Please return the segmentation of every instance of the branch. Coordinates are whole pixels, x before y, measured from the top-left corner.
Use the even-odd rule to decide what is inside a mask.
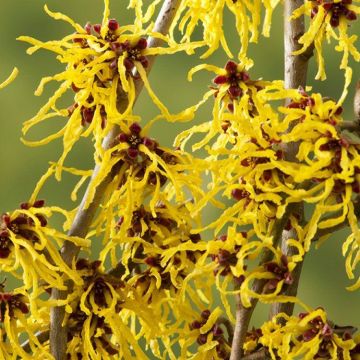
[[[85,237],[107,187],[112,180],[116,172],[112,171],[97,188],[93,201],[86,210],[84,207],[88,193],[88,189],[86,192],[76,214],[68,234],[71,236]],[[61,307],[55,307],[51,309],[50,318],[50,348],[55,360],[66,360],[67,331],[66,327],[61,325],[64,318],[65,310],[63,306]],[[163,4],[155,24],[153,31],[159,33],[166,34],[168,31],[181,2],[180,0],[164,0]],[[80,248],[66,240],[61,251],[61,256],[70,267],[74,259],[78,255]],[[105,139],[103,145],[104,149],[109,149],[119,131],[119,128],[116,124]],[[126,107],[128,102],[126,94],[120,89],[118,108],[122,113]],[[68,291],[60,291],[57,289],[53,289],[52,294],[52,299],[64,299],[68,296]],[[149,47],[156,47],[161,44],[161,40],[156,38],[150,38],[148,42]],[[143,84],[139,79],[135,84],[136,98],[142,90]],[[149,63],[146,70],[149,72],[156,58],[153,56],[148,59]],[[91,180],[95,177],[99,170],[99,166],[96,166]]]
[[[217,321],[218,324],[223,324],[226,329],[228,336],[228,342],[231,343],[233,339],[234,334],[234,330],[230,320],[228,318],[224,317],[220,317]]]
[[[46,331],[39,332],[35,334],[36,337],[40,343],[43,343],[49,340],[49,330],[44,330]],[[31,352],[30,342],[28,339],[21,344],[21,346],[23,349],[25,351],[29,353]]]
[[[230,360],[239,360],[243,354],[243,344],[245,340],[251,318],[254,310],[258,302],[258,298],[253,298],[251,301],[251,306],[247,308],[243,306],[239,295],[236,295],[236,319],[233,339],[232,344]],[[289,217],[293,210],[296,204],[292,202],[287,208],[282,218],[277,220],[273,229],[273,246],[276,247],[279,243],[282,237],[283,229],[287,222]],[[259,280],[255,279],[251,290],[257,293],[262,293],[264,287],[266,283],[266,280]],[[272,260],[273,254],[269,249],[263,249],[259,265],[266,263]]]
[[[266,360],[271,359],[268,352],[265,348],[261,348],[261,349],[257,351],[254,353],[247,355],[242,358],[244,360]]]
[[[304,4],[304,0],[285,0],[284,5],[284,34],[285,88],[292,89],[300,87],[305,88],[307,75],[308,63],[313,51],[309,51],[301,56],[293,56],[293,52],[299,50],[302,46],[298,43],[298,39],[305,33],[305,20],[303,15],[296,19],[289,21],[289,17],[292,15],[293,11],[297,9]],[[292,296],[296,296],[303,262],[299,262],[292,273],[293,279],[293,283],[284,291],[284,295]],[[281,248],[283,253],[287,256],[291,256],[297,253],[297,249],[287,245],[288,238],[296,239],[297,235],[293,229],[289,231],[283,231],[282,242]],[[290,315],[293,313],[294,303],[290,302],[286,303],[274,303],[271,307],[270,314],[270,318],[280,312],[284,312]],[[297,161],[296,156],[299,147],[299,143],[293,143],[285,146],[285,158],[289,161]],[[302,202],[297,204],[294,210],[300,217],[300,221],[303,221],[304,215],[304,205]]]
[[[240,295],[236,294],[236,319],[234,331],[234,335],[231,350],[230,360],[238,360],[242,359],[243,351],[243,345],[245,340],[251,317],[258,301],[257,297],[251,300],[251,305],[248,309],[242,305]],[[257,288],[262,292],[265,282],[263,281],[255,280],[252,290],[256,291],[254,290]]]
[[[354,112],[355,118],[359,123],[360,119],[360,80],[359,80],[356,85],[355,92],[354,101],[353,106],[354,104]]]
[[[238,360],[242,359],[243,353],[243,346],[249,326],[250,321],[254,310],[258,302],[258,298],[252,298],[250,307],[244,307],[241,301],[240,295],[236,294],[236,319],[234,331],[234,335],[231,350],[230,360]],[[260,280],[256,279],[252,286],[252,291],[258,293],[262,293],[264,287],[266,283],[266,280]],[[266,249],[263,253],[263,257],[259,264],[262,264],[268,262],[272,259],[272,252]]]
[[[360,134],[360,119],[356,119],[353,121],[345,121],[339,124],[338,126],[342,131],[346,130],[350,132],[354,132]]]

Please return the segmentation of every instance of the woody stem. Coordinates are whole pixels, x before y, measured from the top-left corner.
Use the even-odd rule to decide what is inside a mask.
[[[284,63],[285,71],[284,75],[285,85],[286,89],[296,89],[300,87],[305,88],[307,75],[308,62],[312,54],[311,48],[306,52],[300,55],[294,56],[293,52],[298,50],[302,47],[298,42],[299,38],[305,33],[305,22],[304,15],[290,21],[289,18],[295,10],[304,5],[304,0],[284,0]],[[297,250],[293,247],[288,245],[288,239],[296,239],[298,234],[293,230],[288,231],[284,230],[282,236],[281,247],[282,251],[286,256],[290,257],[295,254]],[[292,274],[293,278],[293,283],[286,288],[283,295],[296,296],[303,262],[299,262]],[[271,308],[270,313],[270,318],[281,312],[285,312],[289,315],[293,314],[294,303],[290,302],[286,303],[274,303]],[[296,156],[299,148],[299,144],[294,142],[286,145],[284,151],[286,161],[297,162]],[[304,204],[301,202],[294,207],[292,213],[297,214],[301,223],[304,218]]]
[[[87,189],[78,209],[68,234],[72,236],[86,237],[89,228],[106,190],[116,173],[116,167],[111,171],[97,188],[93,200],[89,206],[85,208],[86,201],[91,183],[96,177],[100,166],[96,166]],[[50,348],[55,360],[66,360],[67,332],[66,325],[62,326],[65,313],[64,305],[51,308],[50,319]],[[163,4],[155,24],[153,31],[163,34],[167,33],[180,5],[181,0],[164,0]],[[68,266],[72,265],[73,261],[78,255],[80,248],[69,241],[65,241],[60,254]],[[110,148],[115,138],[119,132],[119,128],[116,124],[102,143],[105,150]],[[127,106],[128,102],[127,94],[119,87],[118,102],[117,106],[120,113],[124,112]],[[62,291],[53,288],[51,296],[53,300],[66,299],[71,288],[71,284],[68,284],[68,290]],[[148,41],[148,47],[156,47],[161,44],[161,40],[157,38],[150,38]],[[136,98],[142,90],[143,84],[141,80],[135,81]],[[148,73],[154,63],[155,57],[151,55],[147,69]]]

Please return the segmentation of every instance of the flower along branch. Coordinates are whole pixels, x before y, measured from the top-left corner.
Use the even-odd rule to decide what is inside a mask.
[[[40,50],[49,50],[63,66],[62,72],[42,79],[34,94],[41,95],[47,83],[56,82],[59,86],[37,113],[23,124],[23,143],[29,146],[45,145],[56,139],[62,139],[62,153],[41,177],[29,199],[14,210],[5,212],[0,219],[0,267],[2,272],[18,279],[21,285],[10,291],[4,282],[0,284],[0,351],[3,359],[156,359],[357,359],[360,355],[360,337],[353,326],[336,325],[322,307],[304,303],[297,293],[305,255],[342,227],[350,228],[350,234],[342,242],[346,273],[353,282],[348,291],[359,291],[360,281],[356,276],[360,245],[359,215],[360,165],[359,84],[354,99],[354,119],[343,120],[343,105],[353,78],[349,57],[360,60],[356,45],[357,35],[350,32],[360,10],[355,0],[314,1],[300,0],[269,1],[203,0],[128,1],[128,9],[133,12],[134,21],[124,24],[111,17],[109,0],[105,0],[101,23],[80,25],[66,15],[44,8],[51,18],[68,22],[71,33],[60,40],[44,42],[24,35],[18,39],[29,44],[28,55]],[[200,50],[200,63],[188,72],[188,81],[205,69],[209,74],[209,89],[199,89],[199,101],[177,113],[168,108],[156,93],[148,76],[156,56],[165,56],[171,63],[171,55],[179,52],[197,58]],[[283,7],[284,18],[285,70],[284,80],[255,78],[252,71],[257,62],[248,53],[249,44],[258,42],[260,34],[269,37],[274,7]],[[325,80],[324,40],[336,42],[335,50],[342,53],[340,69],[344,70],[344,84],[338,101],[313,91],[307,81],[307,67],[314,50],[318,66],[316,79]],[[70,196],[76,202],[78,191],[87,183],[84,197],[75,209],[64,209],[40,199],[43,187],[51,177],[61,182],[65,172],[79,179]],[[173,148],[154,140],[154,123],[192,122],[204,104],[213,106],[204,122],[193,124],[176,136]],[[80,138],[88,138],[93,147],[94,170],[74,168],[68,156]],[[27,134],[41,122],[62,121],[62,129],[36,141],[27,141]],[[154,118],[140,118],[135,103],[143,87],[157,108]],[[249,328],[254,309],[259,302],[271,305],[269,320],[257,328]],[[225,26],[225,16],[233,16],[239,46],[231,51]],[[224,64],[211,64],[211,55],[222,48],[230,59]],[[217,209],[220,215],[212,222],[203,218],[205,209]],[[53,215],[64,217],[62,230],[52,228]],[[0,88],[7,86],[17,75],[16,68]],[[94,242],[102,242],[98,254],[91,248]],[[293,315],[295,303],[304,309],[302,313]]]

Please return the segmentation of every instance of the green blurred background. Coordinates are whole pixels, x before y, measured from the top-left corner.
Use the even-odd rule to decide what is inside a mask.
[[[49,162],[59,158],[62,147],[60,140],[40,148],[27,148],[20,141],[22,123],[34,115],[52,92],[56,84],[49,85],[41,98],[32,95],[41,77],[61,71],[62,67],[49,52],[41,51],[30,57],[25,52],[27,45],[15,40],[19,35],[28,35],[43,40],[59,39],[73,30],[69,25],[49,18],[43,10],[44,0],[0,0],[0,79],[5,79],[15,65],[19,68],[20,74],[14,83],[0,92],[1,143],[0,209],[2,212],[14,209],[22,202],[28,199],[37,181],[47,168]],[[356,292],[348,292],[345,287],[351,284],[346,275],[344,267],[344,259],[341,254],[341,247],[347,232],[340,232],[333,235],[319,250],[311,252],[306,259],[299,292],[300,298],[312,307],[322,306],[327,310],[330,318],[340,325],[351,324],[360,327],[360,318],[358,308],[360,301],[360,290]],[[182,53],[171,57],[165,56],[158,59],[150,76],[153,88],[162,100],[173,113],[189,106],[202,97],[202,93],[206,91],[212,76],[205,72],[197,74],[191,84],[186,81],[186,74],[191,67],[202,62],[197,55],[190,58]],[[283,67],[282,18],[281,9],[277,9],[273,18],[272,35],[270,39],[261,38],[258,45],[250,45],[250,55],[255,61],[255,65],[251,71],[251,78],[278,79],[283,78]],[[315,91],[320,91],[326,96],[338,98],[341,93],[343,85],[343,74],[339,69],[340,57],[331,44],[325,47],[326,65],[328,80],[324,82],[317,82],[313,80],[316,69],[314,59],[311,60],[309,83]],[[64,12],[81,24],[90,21],[94,23],[101,21],[103,5],[102,0],[47,0],[50,10]],[[71,176],[64,175],[61,184],[51,180],[44,189],[41,198],[45,198],[49,205],[56,204],[70,209],[77,205],[70,201],[69,192],[75,182]],[[84,169],[93,168],[91,141],[87,140],[76,146],[66,164]],[[151,135],[157,138],[161,144],[170,145],[178,132],[190,124],[177,125],[162,123],[156,126]],[[122,24],[130,23],[133,15],[131,11],[126,10],[126,0],[112,0],[112,17],[116,17]],[[142,115],[144,122],[157,113],[147,95],[143,92],[136,106],[136,112]],[[355,80],[360,78],[360,69],[358,63],[351,62],[354,72],[353,82],[345,107],[345,119],[352,120],[352,102]],[[38,127],[36,131],[30,132],[29,138],[37,139],[59,128],[56,119],[46,125]],[[233,18],[227,14],[226,22],[229,33],[229,41],[235,54],[238,47],[238,39],[234,32]],[[221,66],[228,60],[220,49],[215,55],[205,61]],[[267,306],[257,308],[253,322],[258,326],[267,316]],[[211,107],[208,103],[199,113],[195,122],[207,121],[211,115]],[[360,33],[360,20],[351,29],[352,33]],[[217,214],[209,212],[206,217],[213,217]]]

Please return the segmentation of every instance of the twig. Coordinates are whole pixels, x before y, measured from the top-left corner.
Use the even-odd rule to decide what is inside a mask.
[[[355,92],[353,107],[354,111],[355,119],[358,121],[360,121],[360,80],[359,80],[356,85]]]
[[[46,331],[39,332],[35,334],[36,337],[40,343],[43,343],[49,340],[49,330],[44,330]],[[21,344],[21,346],[23,349],[25,351],[29,353],[31,351],[30,342],[28,339]]]
[[[299,263],[297,263],[295,268],[292,273],[293,282],[284,290],[282,294],[289,296],[296,296],[300,279],[302,269],[304,261],[305,254],[303,258]],[[269,316],[270,320],[274,316],[282,312],[287,314],[292,315],[294,308],[294,302],[288,302],[284,303],[276,303],[272,304]],[[284,254],[288,256],[294,255],[297,250],[293,247],[290,247],[286,245],[281,247]],[[280,318],[277,322],[281,323],[285,322],[284,318]],[[286,243],[284,241],[283,245]]]
[[[76,214],[68,235],[75,236],[85,237],[88,231],[89,227],[106,189],[113,178],[115,172],[111,172],[96,189],[96,192],[93,201],[85,210],[84,205],[89,192],[87,190]],[[50,320],[50,348],[55,360],[66,360],[66,355],[67,333],[66,326],[62,326],[65,311],[64,307],[55,307],[51,309]],[[166,34],[168,31],[180,4],[182,0],[164,0],[163,4],[154,27],[154,32]],[[66,240],[61,251],[61,256],[68,265],[71,266],[73,259],[78,255],[80,248]],[[108,149],[119,131],[119,126],[114,126],[105,139],[103,145],[104,149]],[[126,107],[128,102],[126,95],[120,88],[118,107],[120,112],[123,112]],[[60,291],[57,289],[53,289],[52,294],[52,299],[64,299],[68,296],[68,291]],[[161,44],[161,40],[157,38],[150,38],[148,42],[149,47],[156,47]],[[135,84],[136,92],[136,98],[144,85],[139,79]],[[148,59],[149,63],[146,70],[149,72],[156,57],[153,56]],[[96,166],[91,180],[95,177],[99,170],[99,166]]]
[[[228,318],[222,317],[220,317],[217,321],[218,324],[222,324],[225,326],[228,336],[228,342],[231,343],[233,339],[234,334],[234,330],[231,322]]]
[[[236,318],[230,360],[237,360],[242,359],[243,351],[243,345],[253,312],[258,302],[257,298],[251,299],[251,304],[248,308],[243,306],[239,295],[237,295],[235,299],[236,303]],[[295,205],[297,204],[290,204],[287,209],[283,217],[276,222],[273,229],[273,246],[276,247],[281,240],[283,229],[288,220],[289,216],[292,212]],[[264,249],[261,255],[259,266],[272,260],[273,254],[270,250]],[[252,286],[252,291],[258,293],[262,293],[264,287],[267,281],[256,279]]]
[[[244,360],[266,360],[270,359],[270,357],[267,350],[265,348],[261,348],[261,349],[257,351],[254,353],[247,355],[242,358]]]
[[[301,86],[305,88],[306,82],[308,61],[313,54],[313,44],[304,53],[299,56],[291,55],[294,51],[299,50],[300,46],[297,40],[305,33],[304,17],[302,16],[290,22],[289,19],[295,9],[299,8],[305,2],[302,0],[286,0],[284,4],[284,25],[285,67],[285,87],[289,89]],[[243,350],[243,344],[252,314],[259,299],[252,299],[250,308],[245,308],[241,303],[240,297],[237,295],[236,302],[237,309],[236,312],[236,321],[234,335],[230,360],[238,360],[242,358]],[[283,234],[283,230],[290,214],[296,212],[300,214],[304,211],[296,204],[289,206],[283,218],[275,225],[273,243],[275,248]],[[291,161],[296,160],[298,144],[293,143],[286,145],[285,152],[286,160]],[[265,284],[264,280],[255,280],[253,285],[252,290],[258,293],[261,293]],[[268,252],[260,262],[260,265],[271,260],[272,253]],[[288,252],[286,248],[285,254]]]
[[[231,350],[230,360],[238,360],[242,359],[243,351],[243,345],[245,340],[251,317],[258,301],[257,297],[251,300],[251,306],[247,308],[243,306],[241,302],[240,295],[236,295],[236,319],[234,331],[234,335]],[[261,292],[265,284],[264,281],[255,280],[254,284],[252,288],[253,291],[258,290]]]
[[[293,52],[299,50],[302,46],[298,43],[298,39],[305,33],[305,20],[303,15],[289,22],[289,18],[295,10],[304,4],[304,0],[284,0],[284,54],[285,76],[285,87],[289,89],[294,89],[301,87],[305,88],[307,75],[308,62],[311,56],[312,51],[300,56],[293,56]],[[296,239],[297,235],[293,229],[289,231],[283,231],[282,244],[281,246],[283,254],[289,257],[297,253],[297,249],[287,244],[289,238]],[[284,295],[292,296],[296,296],[303,262],[298,263],[292,274],[293,278],[293,283],[284,291]],[[289,302],[287,303],[274,303],[271,308],[270,313],[270,318],[280,312],[284,312],[291,316],[295,303]],[[298,143],[286,144],[284,151],[286,160],[291,161],[297,161],[296,157],[299,145]],[[304,216],[304,204],[301,202],[295,206],[294,212],[298,214],[302,223]]]
[[[345,121],[339,124],[338,126],[340,129],[341,130],[346,130],[350,132],[360,133],[360,119],[356,119],[353,121]]]

